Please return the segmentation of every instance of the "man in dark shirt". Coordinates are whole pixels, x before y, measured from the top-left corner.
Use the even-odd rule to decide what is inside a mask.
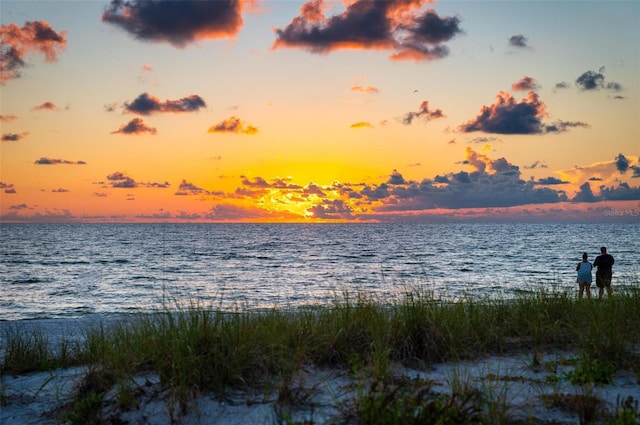
[[[612,289],[611,291],[612,268],[614,264],[614,260],[613,256],[607,253],[606,247],[600,247],[601,255],[597,256],[593,264],[593,268],[597,268],[596,275],[596,284],[599,289],[599,299],[602,299],[604,290],[606,287],[608,297],[611,297]]]

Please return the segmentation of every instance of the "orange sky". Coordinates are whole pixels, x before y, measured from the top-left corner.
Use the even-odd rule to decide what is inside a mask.
[[[0,129],[0,221],[5,222],[75,221],[108,222],[166,221],[299,222],[425,222],[446,220],[523,221],[640,221],[640,79],[640,4],[636,2],[587,2],[576,8],[568,2],[335,2],[327,1],[179,2],[173,10],[164,8],[173,2],[63,2],[52,0],[30,2],[2,1],[0,40]]]

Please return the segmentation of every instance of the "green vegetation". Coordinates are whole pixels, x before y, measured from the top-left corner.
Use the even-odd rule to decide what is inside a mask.
[[[539,363],[539,353],[548,350],[564,350],[577,354],[575,369],[565,376],[551,375],[556,380],[564,379],[576,385],[607,385],[618,370],[632,370],[640,381],[640,291],[631,289],[601,301],[577,300],[569,294],[543,292],[521,295],[515,299],[468,299],[453,303],[441,302],[420,291],[408,292],[391,304],[360,295],[346,294],[330,306],[256,311],[223,312],[212,308],[196,305],[145,315],[133,315],[122,321],[87,328],[82,343],[63,341],[52,347],[43,332],[8,327],[4,337],[2,374],[14,374],[82,364],[90,367],[75,404],[70,407],[65,420],[71,423],[98,423],[97,412],[107,391],[116,388],[118,402],[124,411],[136,406],[135,389],[129,384],[137,373],[156,373],[163,388],[170,390],[180,411],[184,411],[197,393],[208,392],[222,396],[229,390],[259,389],[278,392],[280,404],[304,403],[309,395],[304,388],[295,388],[292,377],[305,365],[349,371],[362,384],[356,399],[344,409],[343,422],[365,424],[408,423],[506,423],[504,390],[491,397],[463,383],[451,395],[434,394],[428,382],[398,381],[391,373],[393,363],[425,368],[435,363],[477,358],[494,354],[533,353],[533,368]],[[616,413],[625,424],[639,419],[630,412],[637,401],[627,400]]]

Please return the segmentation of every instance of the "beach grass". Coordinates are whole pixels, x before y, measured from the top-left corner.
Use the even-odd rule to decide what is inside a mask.
[[[572,294],[553,291],[526,293],[507,299],[469,297],[455,302],[444,302],[421,290],[408,291],[390,302],[362,294],[343,294],[330,305],[284,309],[222,311],[195,303],[179,307],[164,307],[154,314],[126,316],[121,320],[86,327],[82,342],[59,341],[52,345],[42,331],[7,327],[0,350],[5,353],[0,368],[1,374],[15,374],[83,364],[90,366],[77,402],[66,419],[72,423],[95,423],[95,412],[108,389],[117,386],[123,406],[134,403],[128,383],[135,374],[152,372],[158,375],[163,387],[171,391],[180,410],[184,411],[195,394],[209,392],[223,396],[228,390],[248,390],[277,391],[282,404],[305,399],[305,393],[293,387],[293,375],[305,365],[346,370],[355,377],[368,376],[364,389],[353,402],[343,419],[348,423],[349,417],[359,423],[392,423],[404,414],[403,423],[425,415],[470,423],[480,423],[488,417],[503,417],[504,393],[489,400],[480,396],[466,384],[446,396],[432,394],[428,382],[400,382],[392,375],[392,365],[398,363],[420,369],[438,363],[480,358],[484,356],[530,353],[532,366],[538,361],[537,354],[551,349],[575,353],[576,368],[566,379],[579,384],[606,384],[616,370],[634,371],[640,383],[640,290],[631,288],[601,300],[579,300]]]

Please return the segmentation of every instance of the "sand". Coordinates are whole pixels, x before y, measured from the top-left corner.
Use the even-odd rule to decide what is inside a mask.
[[[160,425],[178,423],[186,425],[207,424],[265,424],[292,423],[309,423],[318,424],[335,423],[353,408],[355,398],[369,387],[370,378],[364,370],[355,375],[347,371],[306,366],[300,369],[290,384],[289,402],[278,402],[277,385],[270,389],[239,391],[230,392],[221,397],[205,393],[194,394],[185,412],[181,412],[175,395],[161,387],[157,374],[139,374],[131,381],[137,405],[125,412],[118,406],[116,388],[105,395],[102,416],[105,423],[152,424]],[[529,419],[533,423],[579,423],[578,412],[563,400],[580,399],[593,404],[599,412],[614,413],[621,401],[629,397],[640,401],[640,377],[630,372],[617,372],[612,384],[601,386],[585,385],[571,385],[564,375],[574,368],[569,360],[574,357],[570,352],[546,352],[537,357],[541,364],[534,364],[533,356],[527,353],[509,356],[493,356],[471,361],[452,362],[433,365],[426,369],[393,364],[394,377],[428,380],[434,392],[448,394],[461,387],[475,388],[515,419]],[[75,399],[78,386],[89,368],[85,366],[16,376],[6,375],[1,377],[0,393],[6,402],[0,409],[0,425],[48,424],[59,423],[60,409]],[[27,321],[23,326],[43,329],[51,337],[82,337],[81,330],[90,318],[85,318],[81,321],[63,320]],[[0,333],[4,328],[12,322],[0,322]]]

